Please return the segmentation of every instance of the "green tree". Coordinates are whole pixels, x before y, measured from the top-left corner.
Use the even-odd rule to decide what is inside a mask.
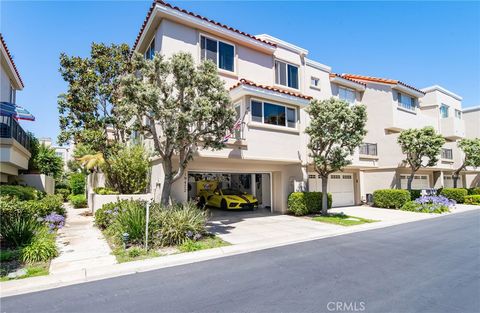
[[[35,168],[34,160],[35,160],[39,150],[40,144],[38,138],[36,138],[34,134],[30,132],[28,134],[30,138],[30,150],[31,156],[29,160],[28,170],[31,171],[36,171],[39,169]]]
[[[445,140],[441,135],[436,133],[434,128],[429,126],[421,129],[408,129],[401,132],[397,140],[402,150],[402,152],[406,157],[404,162],[408,164],[411,170],[411,173],[407,181],[407,189],[410,190],[415,173],[421,168],[434,166],[438,161],[438,159],[441,149],[445,142]]]
[[[480,167],[480,138],[468,139],[464,138],[458,142],[458,146],[464,153],[464,158],[462,163],[460,167],[454,172],[453,177],[454,188],[457,188],[457,182],[459,178],[460,172],[468,166],[476,167]]]
[[[327,214],[328,207],[327,194],[328,176],[332,173],[341,170],[351,163],[350,156],[354,153],[354,149],[362,143],[363,139],[367,132],[365,126],[367,118],[365,106],[361,105],[352,106],[344,101],[333,98],[322,101],[312,100],[307,110],[310,116],[310,123],[305,131],[309,138],[308,146],[315,170],[320,176],[322,180],[322,214]]]
[[[108,185],[117,191],[123,194],[131,194],[142,193],[146,191],[148,181],[149,165],[148,155],[143,146],[144,145],[138,145],[134,146],[126,146],[119,150],[117,154],[110,157],[109,163],[110,165],[109,169],[106,173]],[[110,176],[112,176],[116,179],[111,179]]]
[[[141,54],[135,54],[133,58],[133,68],[134,72],[123,77],[121,85],[123,98],[118,111],[123,116],[134,119],[133,128],[148,137],[152,138],[155,152],[161,157],[164,173],[161,202],[164,206],[169,202],[172,184],[182,176],[188,164],[193,158],[195,152],[199,149],[220,149],[224,147],[223,138],[233,127],[235,114],[227,91],[217,72],[217,67],[212,62],[207,61],[195,66],[192,56],[187,53],[178,53],[167,59],[157,53],[152,60],[146,60]]]
[[[38,147],[37,154],[34,156],[32,164],[34,169],[42,174],[52,176],[57,179],[62,175],[63,169],[63,159],[59,156],[58,156],[53,148],[49,147],[43,144]]]

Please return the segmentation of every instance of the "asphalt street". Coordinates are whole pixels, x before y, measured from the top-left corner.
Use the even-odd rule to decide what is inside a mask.
[[[434,219],[296,244],[202,262],[76,285],[1,299],[1,312],[50,312],[80,312],[84,313],[107,312],[286,312],[429,312],[468,313],[480,312],[480,211],[476,210]]]

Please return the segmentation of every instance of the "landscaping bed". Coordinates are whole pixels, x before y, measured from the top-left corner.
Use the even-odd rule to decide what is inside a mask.
[[[120,200],[120,201],[103,205],[101,209],[95,211],[95,223],[102,231],[119,263],[145,259],[180,253],[213,248],[229,245],[228,243],[206,231],[207,212],[198,208],[194,203],[179,204],[163,207],[155,203],[150,203],[150,209],[148,239],[148,251],[145,247],[146,223],[146,201],[134,200]]]
[[[321,222],[333,224],[344,226],[351,226],[363,224],[368,223],[378,222],[378,220],[374,220],[362,218],[354,216],[350,216],[342,213],[336,213],[338,214],[334,214],[322,215],[312,216],[311,219],[318,222]]]

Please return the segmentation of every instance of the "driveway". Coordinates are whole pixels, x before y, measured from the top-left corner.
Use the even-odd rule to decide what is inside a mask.
[[[375,313],[402,312],[469,313],[480,312],[480,299],[477,294],[480,289],[480,229],[480,210],[429,220],[269,249],[202,262],[168,268],[17,296],[2,298],[2,312],[44,313],[67,312],[77,313],[139,312],[210,312],[358,312]]]

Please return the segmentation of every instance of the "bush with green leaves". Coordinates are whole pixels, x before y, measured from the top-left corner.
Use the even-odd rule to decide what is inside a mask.
[[[480,205],[480,194],[476,194],[474,195],[468,195],[464,197],[464,204],[476,205]]]
[[[152,239],[156,242],[163,246],[181,245],[187,240],[199,240],[206,232],[207,213],[203,210],[199,209],[195,202],[189,202],[184,204],[175,204],[167,207],[163,207],[156,205],[152,206],[153,235]]]
[[[410,194],[411,198],[412,201],[417,199],[418,198],[422,197],[421,190],[410,190]]]
[[[63,159],[57,155],[55,150],[51,147],[44,144],[38,145],[38,149],[35,154],[31,156],[33,169],[39,173],[51,176],[57,179],[62,175],[63,171]]]
[[[474,188],[469,188],[468,191],[468,195],[480,195],[480,187],[472,187]]]
[[[27,200],[37,200],[42,198],[44,194],[40,191],[34,188],[29,186],[13,185],[0,185],[0,195],[3,196],[7,196],[16,197],[20,200],[26,201]]]
[[[101,208],[95,211],[95,223],[100,229],[105,229],[112,225],[119,213],[125,210],[130,204],[130,200],[120,200],[118,201],[104,204]]]
[[[25,206],[23,202],[14,197],[2,197],[0,199],[0,235],[7,246],[14,247],[19,247],[27,245],[33,240],[37,231],[39,230],[41,223],[35,215]]]
[[[287,203],[288,207],[288,212],[297,216],[301,216],[309,214],[320,213],[322,209],[322,192],[294,192],[289,195]],[[328,193],[328,208],[331,208],[332,204],[332,195]]]
[[[411,196],[409,190],[395,189],[385,189],[379,190],[374,191],[373,195],[374,207],[399,209],[406,203],[411,200]]]
[[[55,241],[55,236],[53,233],[49,233],[47,228],[42,227],[32,241],[27,245],[21,249],[21,255],[20,259],[26,263],[34,263],[38,262],[47,261],[53,258],[58,255],[57,247]]]
[[[68,200],[68,196],[70,195],[70,191],[71,190],[67,189],[60,188],[55,190],[55,194],[60,195],[61,195],[64,202]]]
[[[69,196],[69,200],[73,207],[76,208],[86,208],[87,206],[87,200],[85,195],[83,194],[78,194],[76,195],[71,195]]]
[[[144,193],[147,187],[149,166],[148,156],[143,145],[137,145],[135,146],[126,146],[121,149],[115,154],[108,158],[108,162],[103,167],[105,171],[108,183],[114,190],[122,194],[135,194]]]
[[[121,241],[124,234],[128,234],[129,242],[131,244],[144,244],[145,240],[146,212],[146,201],[124,200],[119,203],[118,211],[112,211],[111,214],[115,216],[112,225],[108,228],[114,236],[120,241]],[[149,231],[154,230],[150,226]]]
[[[455,201],[458,203],[463,203],[464,199],[464,197],[468,195],[468,193],[467,189],[461,188],[443,188],[439,195],[441,195],[447,198]]]
[[[63,197],[60,195],[46,195],[43,199],[39,200],[32,200],[25,202],[25,206],[34,214],[38,217],[44,217],[52,213],[56,213],[64,216],[66,212],[63,206]]]
[[[76,195],[85,193],[86,180],[86,176],[82,173],[71,173],[69,177],[69,184],[71,192],[71,194]]]
[[[119,193],[119,192],[107,187],[96,187],[95,189],[94,187],[94,192],[99,195],[118,195]]]

